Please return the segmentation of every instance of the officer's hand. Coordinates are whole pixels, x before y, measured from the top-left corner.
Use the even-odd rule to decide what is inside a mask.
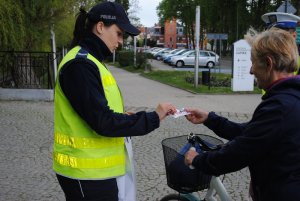
[[[175,105],[174,107],[171,103],[161,103],[157,106],[156,110],[155,110],[159,117],[160,121],[164,119],[167,116],[175,113],[176,111]]]

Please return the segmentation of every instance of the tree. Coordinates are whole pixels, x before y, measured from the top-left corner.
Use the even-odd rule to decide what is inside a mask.
[[[16,1],[10,0],[4,0],[0,1],[0,25],[1,23],[0,30],[0,46],[1,50],[9,50],[18,49],[22,48],[22,47],[24,43],[23,39],[25,36],[25,29],[24,14],[19,5],[14,2]]]
[[[163,25],[166,20],[174,17],[184,25],[186,36],[193,41],[194,37],[195,13],[196,6],[200,6],[201,10],[200,25],[200,38],[202,43],[205,33],[223,33],[228,34],[228,41],[223,43],[224,50],[227,50],[227,44],[231,44],[235,41],[243,37],[244,35],[251,26],[258,30],[264,30],[264,22],[260,19],[262,14],[275,11],[282,4],[282,0],[208,0],[162,0],[157,8],[160,23]],[[300,14],[300,3],[296,0],[292,0],[291,2],[297,9]]]
[[[69,22],[64,20],[74,14],[73,9],[78,2],[71,0],[66,0],[62,1],[58,0],[54,0],[50,1],[46,0],[27,0],[25,1],[20,1],[21,6],[25,15],[26,35],[25,41],[26,41],[24,48],[26,50],[50,50],[50,30],[53,26],[57,28],[56,26],[60,26],[64,27],[64,32],[61,32],[61,34],[56,33],[61,39],[68,37],[72,30],[65,28],[67,27],[63,22]]]
[[[163,26],[165,21],[173,19],[173,17],[181,21],[181,22],[185,28],[185,30],[184,28],[185,33],[189,39],[193,39],[194,37],[194,25],[193,27],[195,16],[195,9],[190,9],[195,7],[195,1],[191,0],[184,0],[186,1],[178,0],[164,0],[162,1],[161,1],[157,8],[159,19],[160,24]]]
[[[140,22],[140,18],[136,16],[136,14],[140,8],[138,4],[139,4],[139,1],[137,0],[130,0],[130,8],[128,10],[128,16],[132,24],[136,26],[140,26],[141,25]]]

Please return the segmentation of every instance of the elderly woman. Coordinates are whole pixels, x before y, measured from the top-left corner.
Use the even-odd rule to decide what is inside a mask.
[[[298,58],[298,53],[295,41],[291,34],[283,30],[273,29],[260,33],[249,41],[252,46],[251,55],[252,65],[250,73],[255,75],[259,88],[266,90],[261,102],[256,109],[250,122],[244,123],[236,123],[217,115],[213,112],[207,112],[201,109],[185,109],[192,113],[185,118],[195,124],[203,124],[212,130],[219,136],[230,141],[219,151],[199,154],[194,151],[187,152],[185,156],[185,162],[188,166],[191,164],[203,172],[215,175],[219,175],[239,170],[248,166],[251,174],[252,186],[252,198],[256,201],[265,201],[267,200],[278,201],[286,200],[291,201],[300,201],[300,126],[299,122],[300,116],[300,76],[293,76]]]

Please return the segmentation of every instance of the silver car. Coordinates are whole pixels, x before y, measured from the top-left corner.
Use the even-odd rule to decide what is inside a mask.
[[[177,67],[190,66],[194,66],[195,64],[195,50],[191,50],[182,55],[173,57],[171,59],[171,65],[173,65]],[[219,64],[219,56],[215,53],[211,51],[201,50],[199,52],[199,66],[205,66],[211,68]]]

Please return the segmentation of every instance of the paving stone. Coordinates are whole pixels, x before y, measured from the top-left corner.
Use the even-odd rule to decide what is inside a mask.
[[[0,101],[0,195],[0,201],[64,201],[63,193],[52,170],[53,123],[53,102],[15,101]],[[154,111],[157,104],[162,101],[171,102],[180,108],[188,106],[193,107],[200,106],[208,110],[213,110],[218,114],[238,122],[243,122],[251,120],[251,113],[260,101],[260,95],[241,95],[237,96],[231,95],[200,95],[194,94],[152,81],[116,68],[111,68],[112,72],[116,77],[124,96],[125,110],[135,112],[144,110],[149,112]],[[160,200],[163,196],[176,192],[167,186],[165,167],[161,143],[163,139],[176,136],[187,135],[191,132],[210,135],[214,135],[212,131],[202,125],[193,125],[182,117],[177,119],[167,117],[161,124],[161,126],[148,135],[133,138],[134,157],[136,161],[137,189],[137,201],[153,201]],[[234,173],[227,174],[224,180],[224,184],[234,201],[248,200],[249,172],[247,168]]]

